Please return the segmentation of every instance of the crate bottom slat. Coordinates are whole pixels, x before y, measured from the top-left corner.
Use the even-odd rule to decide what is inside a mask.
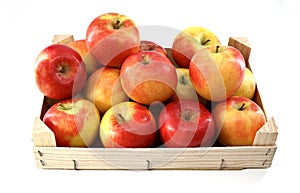
[[[150,148],[128,149],[115,149],[93,148],[70,148],[58,147],[54,148],[40,147],[33,147],[34,155],[36,162],[38,168],[49,169],[97,170],[114,169],[122,170],[133,169],[139,170],[168,169],[214,169],[234,169],[257,168],[267,168],[271,166],[273,158],[277,148],[276,146],[242,146],[238,147],[222,147],[200,148]]]

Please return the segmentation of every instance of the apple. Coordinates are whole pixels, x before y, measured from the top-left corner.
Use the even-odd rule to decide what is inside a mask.
[[[166,49],[161,46],[158,44],[154,42],[146,40],[141,40],[140,43],[140,50],[145,51],[155,51],[160,53],[166,56],[166,57],[168,56],[167,53]]]
[[[83,39],[81,39],[79,40],[73,41],[68,43],[67,45],[76,50],[80,55],[86,66],[87,74],[89,75],[96,70],[99,66],[95,59],[92,56],[88,50],[86,43],[87,42]]]
[[[178,100],[168,103],[166,106],[161,112],[159,116],[159,130],[160,136],[163,142],[166,147],[191,147],[208,146],[212,146],[215,141],[215,128],[213,120],[211,113],[207,110],[205,106],[200,103],[196,101],[190,100]]]
[[[126,58],[121,67],[120,78],[122,87],[127,95],[133,100],[137,102],[142,104],[149,105],[154,102],[157,101],[163,102],[172,97],[176,88],[177,82],[177,78],[176,69],[168,58],[161,54],[156,52],[150,51],[140,51],[139,53],[133,54]]]
[[[104,147],[109,148],[119,147],[126,148],[141,148],[152,147],[156,138],[156,134],[157,130],[156,126],[156,122],[153,116],[149,110],[144,106],[135,102],[127,102],[129,101],[117,104],[113,106],[108,110],[107,110],[102,119],[100,125],[100,138],[102,143]]]
[[[178,79],[177,87],[176,88],[175,93],[172,98],[172,100],[192,100],[197,101],[201,103],[206,107],[208,108],[210,106],[210,102],[202,97],[198,95],[193,85],[190,80],[189,74],[189,70],[190,69],[177,67],[176,70],[177,75]]]
[[[248,68],[246,68],[245,71],[245,75],[242,83],[238,90],[232,95],[239,96],[243,96],[247,98],[252,99],[254,96],[256,88],[256,80],[254,75],[250,69]]]
[[[181,67],[188,68],[190,64],[190,61],[193,56],[196,52],[204,47],[209,46],[215,46],[220,45],[220,42],[218,38],[214,33],[207,29],[203,27],[197,26],[192,26],[185,29],[178,34],[175,38],[173,42],[172,49],[172,55],[176,63]]]
[[[177,69],[176,67],[176,72],[178,80],[175,92],[172,99],[175,100],[179,99],[182,100],[198,100],[198,96],[196,91],[190,80],[189,73],[189,69],[185,68],[182,68],[178,67]]]
[[[140,38],[138,29],[134,22],[128,17],[124,15],[116,13],[105,13],[95,18],[89,25],[86,32],[86,38],[87,46],[92,55],[96,60],[99,63],[106,66],[120,67],[125,58],[131,54],[135,53],[139,51],[140,42]]]
[[[57,146],[68,147],[89,147],[93,143],[97,136],[99,130],[100,116],[98,111],[94,104],[89,101],[85,99],[79,98],[75,98],[71,99],[67,99],[56,103],[47,110],[43,118],[43,121],[54,133],[57,145]]]
[[[47,47],[41,51],[36,60],[35,65],[35,79],[37,86],[42,93],[46,96],[53,99],[66,99],[71,97],[77,94],[81,91],[85,84],[87,75],[85,65],[81,57],[78,52],[68,46],[60,44],[55,44]]]
[[[237,91],[241,85],[244,78],[245,70],[245,61],[242,55],[239,50],[233,47],[229,46],[214,46],[210,47],[207,47],[200,50],[192,57],[191,62],[189,69],[190,77],[191,81],[195,88],[198,94],[204,98],[211,101],[221,101],[226,99],[233,95]]]
[[[100,113],[102,114],[111,107],[115,104],[122,102],[127,101],[128,98],[121,85],[120,80],[120,70],[116,68],[108,67],[101,67],[93,73],[91,75],[88,79],[86,85],[84,92],[84,96],[88,99],[95,104]]]
[[[251,100],[245,97],[237,96],[232,96],[226,100],[218,103],[213,107],[212,113],[217,127],[219,131],[218,141],[225,146],[252,146],[256,133],[266,122],[265,114],[258,104]]]

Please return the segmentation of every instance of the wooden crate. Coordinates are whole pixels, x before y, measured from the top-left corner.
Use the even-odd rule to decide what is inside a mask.
[[[33,151],[35,160],[38,168],[47,169],[73,169],[77,170],[84,169],[139,169],[143,170],[162,169],[215,169],[213,170],[228,169],[261,168],[267,168],[271,166],[277,147],[275,143],[278,135],[277,127],[273,117],[269,118],[263,105],[258,89],[256,88],[255,96],[253,100],[261,106],[265,113],[267,118],[267,122],[256,134],[254,142],[252,146],[215,147],[179,148],[86,148],[78,148],[56,147],[56,143],[54,133],[41,121],[42,117],[46,111],[55,101],[44,97],[42,104],[41,115],[36,117],[32,135],[34,144]],[[234,38],[230,37],[228,45],[233,46],[240,50],[246,60],[247,66],[251,69],[248,61],[251,49],[247,38]],[[63,38],[58,36],[54,42],[59,42],[57,39],[63,39],[63,42],[67,37],[71,42],[73,38],[68,36]]]

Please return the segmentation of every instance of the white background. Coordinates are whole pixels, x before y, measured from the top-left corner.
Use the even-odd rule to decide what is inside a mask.
[[[26,192],[104,192],[108,191],[143,192],[243,192],[299,191],[299,163],[298,156],[299,152],[298,141],[300,132],[299,123],[299,61],[299,13],[300,7],[298,1],[271,0],[261,1],[216,0],[194,1],[187,0],[181,1],[166,1],[162,0],[140,1],[66,1],[2,0],[0,4],[0,20],[1,24],[0,37],[1,58],[0,67],[1,100],[0,109],[1,114],[0,151],[1,155],[0,162],[0,192],[15,192],[19,190]],[[87,26],[96,16],[108,12],[119,12],[132,18],[138,26],[149,25],[158,25],[170,27],[180,30],[193,25],[199,25],[209,29],[218,35],[223,44],[227,44],[228,36],[247,36],[252,46],[250,61],[258,83],[269,118],[273,115],[279,127],[279,134],[277,142],[278,148],[274,158],[272,167],[267,169],[234,171],[73,171],[41,170],[36,168],[32,150],[31,131],[33,124],[34,116],[39,113],[41,95],[35,85],[33,73],[34,62],[39,52],[51,43],[52,35],[57,34],[73,34],[76,40],[84,38]]]

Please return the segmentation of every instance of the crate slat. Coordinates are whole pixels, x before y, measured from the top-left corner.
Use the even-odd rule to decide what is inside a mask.
[[[67,35],[54,35],[54,36],[52,40],[52,44],[67,44],[74,41],[74,39],[73,35],[65,34]]]
[[[69,148],[59,147],[55,148],[43,147],[34,147],[34,155],[38,168],[51,169],[51,168],[62,169],[232,169],[255,168],[265,168],[270,167],[277,147],[275,146],[240,146],[238,147],[221,147],[199,148],[115,148],[111,149],[107,148]]]

